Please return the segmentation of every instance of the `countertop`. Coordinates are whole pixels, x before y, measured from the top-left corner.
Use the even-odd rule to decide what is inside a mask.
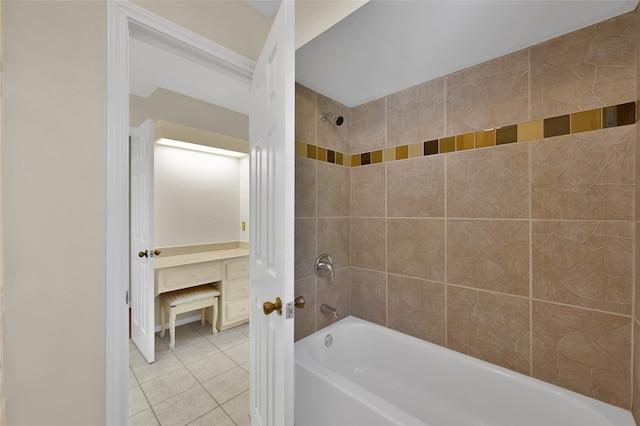
[[[162,257],[162,255],[154,258],[154,269],[160,269],[183,265],[235,258],[249,256],[249,250],[238,248],[233,249],[228,249],[202,252]]]

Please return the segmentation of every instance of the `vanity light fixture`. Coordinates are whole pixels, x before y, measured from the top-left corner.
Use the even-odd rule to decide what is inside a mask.
[[[218,148],[202,145],[190,143],[173,139],[161,138],[156,143],[162,145],[185,149],[202,152],[213,154],[229,156],[234,157],[243,157],[247,155],[246,153],[229,150]]]

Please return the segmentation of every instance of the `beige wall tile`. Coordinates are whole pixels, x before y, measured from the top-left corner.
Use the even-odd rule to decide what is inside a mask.
[[[388,267],[388,272],[396,274],[442,282],[444,281],[445,258],[445,228],[443,219],[387,219],[388,235],[388,251],[387,255]]]
[[[445,78],[446,82],[446,134],[456,134],[487,129],[529,120],[528,110],[529,106],[528,89],[528,50],[522,50],[463,70],[449,75]]]
[[[294,284],[295,288],[295,297],[302,296],[305,300],[305,307],[301,309],[296,309],[295,315],[294,332],[294,337],[295,341],[299,340],[312,334],[316,331],[316,317],[319,312],[319,308],[316,302],[316,276],[312,276],[300,280],[296,280]]]
[[[635,125],[545,139],[532,144],[532,218],[595,219],[628,220],[633,219],[633,197],[634,193],[633,152],[635,140]]]
[[[349,202],[350,204],[350,169],[345,167],[329,163],[318,163],[317,180],[317,213],[318,217],[348,217],[350,212]]]
[[[312,160],[296,157],[295,162],[295,215],[297,218],[304,217],[316,217],[316,176],[317,162]]]
[[[386,271],[386,220],[374,218],[351,218],[351,264],[352,266],[381,271]]]
[[[358,167],[351,170],[351,217],[385,217],[386,198],[385,183],[385,168],[384,164],[377,164],[364,167]]]
[[[528,144],[515,144],[457,153],[447,156],[446,172],[447,186],[447,217],[474,218],[529,218],[529,202],[528,198],[529,186]]]
[[[294,262],[295,268],[295,279],[299,279],[315,275],[313,269],[316,256],[316,219],[295,219],[295,258]]]
[[[640,220],[640,121],[635,126],[636,137],[635,144],[635,183],[635,219],[636,221]]]
[[[447,220],[447,282],[482,289],[522,296],[529,296],[529,222],[522,220],[485,220],[481,221],[465,220]]]
[[[524,374],[530,374],[529,302],[527,299],[475,290],[447,284],[447,346],[452,349]]]
[[[388,327],[424,340],[444,346],[445,342],[445,285],[441,283],[396,275],[388,274]]]
[[[351,118],[350,123],[344,123],[350,125],[350,147],[349,154],[360,153],[384,148],[386,137],[386,123],[385,98],[381,98],[355,107],[351,111]]]
[[[317,255],[326,253],[332,257],[334,269],[338,269],[350,266],[350,218],[319,218],[317,221]],[[329,276],[322,278],[318,280],[329,279]]]
[[[535,46],[531,48],[531,75],[532,119],[543,118],[631,101],[635,99],[635,32],[632,12],[594,26],[590,26]]]
[[[533,376],[540,379],[597,399],[628,409],[630,408],[631,392],[630,354],[631,348],[631,321],[628,317],[535,301],[533,301],[532,332]]]
[[[533,222],[532,232],[533,250],[532,280],[533,296],[540,299],[630,315],[632,311],[633,277],[633,245],[634,231],[632,223],[612,222],[546,222]]]
[[[392,217],[444,217],[444,156],[430,156],[420,158],[390,163],[387,166],[387,216]]]
[[[634,268],[635,272],[634,291],[635,296],[634,299],[635,304],[634,307],[634,314],[636,320],[640,321],[640,246],[638,245],[640,241],[640,224],[637,222],[635,222],[635,238],[633,243],[635,250]],[[638,365],[639,370],[640,369],[640,365]]]
[[[439,78],[388,96],[386,100],[387,106],[387,143],[388,147],[408,144],[438,138],[444,135],[444,78]]]
[[[632,400],[632,414],[637,424],[640,420],[640,367],[640,324],[636,321],[632,321],[633,325],[633,331],[634,335],[633,342],[633,375],[632,379],[633,381],[632,385],[634,390]]]
[[[317,324],[317,329],[323,328],[333,323],[350,315],[350,308],[351,304],[350,297],[350,280],[351,268],[345,268],[340,270],[335,271],[335,282],[332,283],[327,280],[318,280],[317,285],[317,302],[316,306]],[[332,315],[321,313],[320,308],[323,303],[338,309],[338,318],[334,318]]]
[[[316,117],[317,129],[317,145],[325,148],[344,153],[349,153],[350,127],[350,109],[345,106],[322,95],[317,94],[317,113]],[[336,116],[344,116],[344,124],[338,127],[332,119],[328,119],[324,122],[320,120],[321,113],[330,113]]]
[[[316,110],[317,94],[313,91],[301,85],[296,83],[295,92],[295,136],[296,140],[315,145],[317,144],[316,136],[317,116]]]
[[[351,268],[351,314],[357,317],[383,326],[387,326],[387,290],[386,273],[371,270],[356,268]]]

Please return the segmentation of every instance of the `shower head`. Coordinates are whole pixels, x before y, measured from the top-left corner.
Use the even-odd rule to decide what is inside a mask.
[[[320,117],[321,121],[326,122],[327,118],[331,118],[335,123],[337,126],[341,126],[344,122],[344,118],[341,116],[337,116],[331,113],[322,113]]]

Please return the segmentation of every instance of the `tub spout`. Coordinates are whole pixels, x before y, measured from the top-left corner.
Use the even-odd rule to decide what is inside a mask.
[[[333,315],[334,318],[338,318],[338,312],[337,308],[332,307],[325,304],[322,304],[320,310],[322,313],[327,314]]]
[[[334,272],[333,265],[332,266],[333,261],[331,257],[327,254],[322,254],[316,259],[315,266],[315,272],[317,276],[322,277],[326,276],[328,272],[330,276],[330,281],[335,282]]]

